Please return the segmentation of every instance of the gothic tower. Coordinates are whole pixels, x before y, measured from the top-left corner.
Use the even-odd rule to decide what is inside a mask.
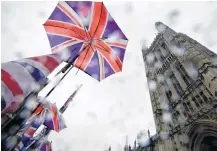
[[[142,50],[146,73],[154,116],[157,134],[157,139],[154,140],[154,150],[165,151],[217,151],[217,73],[217,55],[196,41],[184,34],[176,32],[159,21],[155,25],[159,33],[158,34],[149,49],[142,48]],[[143,150],[151,150],[147,148]]]

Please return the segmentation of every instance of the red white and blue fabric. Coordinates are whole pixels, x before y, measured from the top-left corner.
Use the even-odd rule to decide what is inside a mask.
[[[15,150],[26,149],[26,148],[32,140],[33,136],[37,130],[43,123],[45,119],[47,111],[47,104],[50,104],[50,102],[46,102],[46,106],[45,104],[40,104],[36,109],[31,116],[27,121],[23,127],[18,131],[17,136],[21,137],[21,140],[17,145],[15,149]]]
[[[48,141],[47,142],[42,144],[40,150],[43,151],[52,151],[52,142]]]
[[[43,80],[62,62],[59,55],[55,54],[50,54],[52,55],[47,55],[41,56],[22,59],[14,61],[6,62],[1,64],[1,75],[2,73],[1,80],[2,78],[1,87],[2,91],[1,96],[1,109],[2,113],[10,107],[14,109],[13,105],[17,105],[16,103],[12,103],[12,102],[16,102],[18,100],[23,100],[22,98],[26,97],[29,93],[38,88],[38,85],[39,81]]]
[[[38,142],[34,144],[34,147],[41,150],[42,151],[52,151],[52,142],[48,141],[44,140],[46,141],[43,140],[42,141],[38,141]]]
[[[48,20],[44,23],[44,27],[47,33],[51,48],[53,52],[58,52],[60,51],[64,53],[67,52],[72,59],[77,58],[74,63],[76,67],[82,70],[94,78],[100,81],[113,74],[121,71],[128,39],[126,37],[109,13],[102,2],[80,1],[63,1],[59,2],[51,15]]]
[[[34,121],[34,122],[29,125],[31,126],[28,126],[28,127],[21,130],[19,132],[17,135],[21,137],[21,139],[17,145],[16,146],[14,150],[17,151],[21,151],[22,149],[22,151],[26,148],[24,147],[27,146],[30,139],[32,138],[36,131],[39,127],[41,124],[37,122]]]
[[[76,95],[82,86],[81,84],[72,94],[71,96],[70,94],[70,96],[61,108],[60,111],[62,113],[66,110],[69,105],[70,102],[74,100],[73,99]]]
[[[21,137],[21,140],[20,141],[16,146],[15,150],[19,150],[23,148],[27,142],[31,139],[37,130],[43,123],[45,116],[45,106],[42,104],[41,103],[33,113],[32,115],[22,127],[19,131],[18,130],[17,136]]]
[[[52,103],[48,104],[47,105],[45,118],[44,123],[45,127],[46,126],[52,130],[56,131],[57,132],[61,131],[62,129],[66,128],[65,121],[63,117],[59,111],[58,110],[56,104],[50,104]]]
[[[52,151],[52,145],[50,141],[46,141],[48,140],[45,138],[43,138],[39,140],[38,141],[37,137],[32,137],[32,138],[28,140],[28,142],[24,144],[21,142],[18,144],[14,150],[15,151],[25,151],[29,149],[29,148],[33,148],[41,151]]]

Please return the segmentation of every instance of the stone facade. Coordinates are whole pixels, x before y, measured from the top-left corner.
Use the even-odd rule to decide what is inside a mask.
[[[150,138],[151,142],[149,146],[145,148],[138,148],[138,150],[157,151],[212,151],[217,150],[217,71],[217,55],[196,41],[184,34],[176,32],[167,26],[160,22],[156,22],[156,27],[159,32],[151,46],[147,49],[143,48],[142,51],[145,65],[147,80],[149,84],[149,89],[156,127],[157,133],[154,138]]]

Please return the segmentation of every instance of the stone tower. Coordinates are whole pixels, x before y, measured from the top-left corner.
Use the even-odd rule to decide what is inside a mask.
[[[142,51],[145,64],[146,73],[154,116],[157,134],[157,138],[153,140],[151,149],[150,146],[142,150],[171,151],[217,151],[217,72],[217,55],[196,41],[184,34],[176,32],[159,21],[155,25],[159,33],[154,40],[151,46],[147,49],[143,48]]]

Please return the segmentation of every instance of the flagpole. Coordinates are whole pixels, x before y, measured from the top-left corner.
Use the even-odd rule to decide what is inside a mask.
[[[2,123],[1,130],[2,131],[4,131],[5,128],[8,124],[11,125],[10,122],[23,110],[25,105],[29,98],[33,97],[34,96],[38,95],[39,92],[49,84],[51,80],[48,80],[48,78],[44,78],[46,79],[43,79],[39,82],[40,90],[29,92],[31,93],[27,95],[23,100],[23,102],[21,106],[13,113],[12,114],[10,118],[3,124]],[[64,73],[63,74],[71,67],[73,63],[77,58],[80,54],[79,52],[72,60],[70,56],[68,60],[67,61],[68,63],[59,71],[58,72],[58,73],[53,76],[53,78],[57,77],[60,73]],[[76,49],[71,50],[73,51]]]
[[[57,73],[62,73],[60,72],[65,73],[72,65],[72,68],[73,68],[72,64],[73,66],[73,64],[75,61],[79,56],[82,52],[83,50],[87,48],[87,46],[91,45],[89,44],[83,48],[82,49],[76,56],[71,59],[71,56],[67,61],[68,63],[61,69],[62,70]],[[16,117],[20,118],[18,116],[18,115],[24,108],[26,101],[27,103],[27,98],[25,98],[25,100],[23,104],[17,111],[13,117],[13,118],[9,120],[9,122],[8,121],[6,126],[6,123],[3,130],[2,128],[3,131],[5,128],[9,129],[10,127],[11,126],[7,126],[12,124],[9,123],[14,122],[12,120]],[[36,92],[38,93],[34,93],[31,95],[35,96],[40,92]],[[61,80],[66,76],[66,73],[63,77],[63,78],[61,78],[59,83],[58,84],[62,81]],[[46,82],[44,87],[43,88],[49,83],[50,82]],[[49,93],[50,95],[50,93],[56,88],[52,89]],[[4,141],[8,138],[10,137],[7,137]],[[13,146],[12,148],[14,148]]]
[[[83,85],[81,85],[77,88],[78,89],[71,94],[73,95],[70,95],[70,96],[64,104],[59,110],[59,111],[62,115],[68,107],[69,105],[73,100],[73,99],[77,93]],[[37,142],[35,142],[30,146],[29,146],[30,148],[33,144],[38,142],[38,140],[42,139],[44,137],[48,136],[50,133],[51,131],[52,130],[47,127],[44,127],[41,132],[42,133],[37,134],[39,135],[39,138],[35,141]]]

